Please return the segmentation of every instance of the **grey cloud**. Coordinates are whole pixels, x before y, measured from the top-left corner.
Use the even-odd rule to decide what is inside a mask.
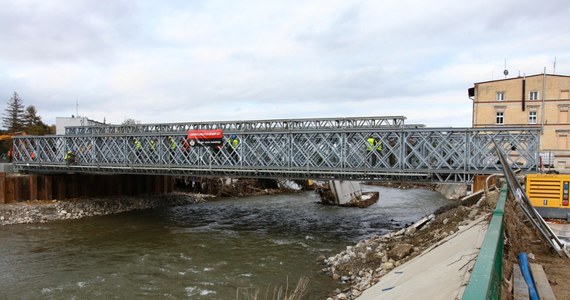
[[[319,30],[307,28],[307,30],[297,34],[297,40],[302,43],[310,44],[318,48],[319,51],[330,52],[338,52],[355,47],[354,43],[357,37],[360,15],[358,6],[354,5],[345,10],[324,29],[323,30]],[[319,16],[315,16],[315,20],[319,20]]]
[[[68,62],[83,59],[92,59],[103,61],[113,55],[114,49],[119,43],[123,43],[136,33],[136,22],[133,18],[133,11],[137,8],[130,5],[130,1],[38,1],[2,1],[0,13],[0,34],[2,41],[0,48],[0,56],[12,60],[44,62],[53,61],[64,61]]]

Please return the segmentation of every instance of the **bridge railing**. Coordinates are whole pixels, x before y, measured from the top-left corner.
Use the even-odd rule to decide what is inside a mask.
[[[493,139],[497,142],[511,158],[515,167],[525,170],[536,170],[537,164],[539,130],[530,128],[511,128],[489,129],[381,127],[372,129],[291,130],[287,131],[237,133],[240,144],[234,151],[228,142],[230,133],[224,132],[222,147],[199,146],[189,146],[185,131],[174,134],[154,133],[102,134],[82,134],[59,136],[34,136],[18,137],[14,139],[14,162],[16,170],[31,172],[60,172],[64,171],[161,174],[205,176],[268,177],[368,180],[408,180],[436,182],[469,182],[475,174],[493,173],[501,170],[494,150]],[[77,154],[78,164],[67,167],[63,159],[67,150],[72,150]],[[370,137],[377,140],[377,145],[371,150],[367,141]],[[176,144],[174,148],[168,137],[173,137]],[[140,143],[138,150],[134,140]]]
[[[502,187],[499,198],[480,250],[467,286],[462,297],[463,300],[494,299],[501,299],[503,247],[504,239],[503,221],[508,189],[506,182]]]

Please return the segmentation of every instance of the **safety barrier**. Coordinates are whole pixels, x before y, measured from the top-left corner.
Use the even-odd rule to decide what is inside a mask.
[[[501,291],[504,232],[503,228],[504,212],[508,189],[506,182],[502,187],[499,198],[483,242],[468,283],[462,298],[464,300],[495,299],[500,299]]]

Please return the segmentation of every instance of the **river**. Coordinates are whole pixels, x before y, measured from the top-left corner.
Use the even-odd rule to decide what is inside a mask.
[[[388,232],[399,224],[410,223],[450,202],[439,193],[421,189],[404,190],[363,185],[365,191],[378,190],[380,194],[379,202],[365,209],[332,207],[316,204],[317,198],[313,192],[240,198],[229,198],[183,206],[131,212],[114,215],[40,224],[25,224],[0,227],[0,299],[257,299],[277,299],[273,296],[279,290],[293,289],[301,276],[309,277],[309,289],[306,299],[325,299],[334,289],[342,287],[329,276],[321,273],[322,263],[315,259],[321,255],[330,256],[363,239]]]

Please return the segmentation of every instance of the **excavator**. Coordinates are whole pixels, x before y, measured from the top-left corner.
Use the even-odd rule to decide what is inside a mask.
[[[21,132],[17,132],[4,134],[0,135],[0,141],[12,139],[14,136],[18,136],[22,135],[23,136],[27,135],[26,132],[22,131]]]
[[[0,141],[10,140],[15,136],[23,136],[27,135],[26,132],[22,131],[18,132],[2,134],[0,136]],[[6,159],[10,162],[12,158],[12,146],[10,145],[5,157],[3,153],[2,155],[2,159]]]

